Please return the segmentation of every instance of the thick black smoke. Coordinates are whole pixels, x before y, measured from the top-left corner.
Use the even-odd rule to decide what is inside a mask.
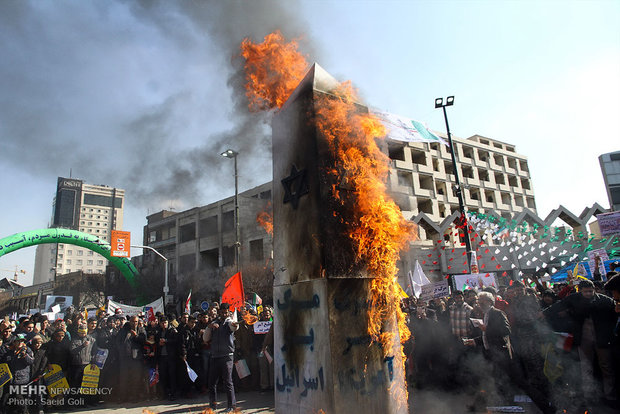
[[[52,184],[57,176],[67,176],[71,168],[74,176],[92,183],[103,183],[127,189],[127,202],[153,211],[173,204],[184,207],[205,203],[229,193],[232,183],[232,163],[218,154],[228,148],[237,149],[241,189],[271,180],[271,136],[269,114],[248,113],[243,86],[242,60],[239,56],[239,44],[246,36],[258,41],[277,28],[288,38],[298,38],[306,32],[305,25],[297,18],[295,1],[177,1],[59,2],[9,1],[0,6],[0,118],[0,162],[30,171],[37,176],[49,175]],[[309,53],[310,47],[302,41],[302,48]]]

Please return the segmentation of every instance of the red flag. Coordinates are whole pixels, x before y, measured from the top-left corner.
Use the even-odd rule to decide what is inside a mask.
[[[230,304],[231,308],[235,308],[237,309],[244,305],[244,298],[245,298],[241,274],[241,272],[238,272],[229,279],[225,284],[224,290],[222,294],[222,298],[221,303],[226,303]]]

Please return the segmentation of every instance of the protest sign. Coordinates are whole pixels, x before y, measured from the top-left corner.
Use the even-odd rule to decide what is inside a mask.
[[[64,312],[65,309],[72,305],[73,300],[73,296],[46,296],[46,303],[45,308],[46,312],[53,312],[55,313]]]
[[[145,312],[145,309],[149,307],[153,309],[153,313],[160,312],[164,313],[164,307],[162,298],[158,298],[157,300],[148,304],[143,307],[127,305],[116,302],[109,300],[108,301],[107,311],[108,315],[114,315],[117,309],[119,308],[124,316],[135,316],[141,312]]]
[[[596,268],[595,260],[597,257],[601,260],[598,261],[598,268],[601,276],[605,276],[607,272],[604,263],[605,261],[609,260],[609,258],[606,249],[596,249],[594,250],[588,251],[588,263],[591,275],[593,275]]]
[[[272,324],[272,321],[259,321],[254,324],[254,333],[257,334],[264,334],[268,333],[270,328]]]
[[[620,234],[620,211],[615,211],[613,212],[600,214],[596,216],[598,223],[601,235],[604,237],[609,235]]]
[[[449,288],[447,279],[442,281],[421,286],[421,292],[418,300],[428,301],[432,299],[444,297],[449,295]]]
[[[471,289],[477,290],[481,290],[485,287],[490,286],[497,287],[494,273],[482,273],[478,274],[471,274],[455,275],[453,280],[455,285],[456,289],[460,290]]]
[[[96,355],[94,357],[94,364],[98,366],[101,369],[103,369],[109,353],[109,349],[99,348],[97,351]]]
[[[12,375],[8,365],[9,364],[3,363],[1,364],[0,365],[0,387],[1,387],[7,383],[12,380]]]
[[[245,359],[241,359],[234,363],[237,373],[240,379],[242,379],[250,375],[251,373]]]
[[[65,376],[60,366],[56,364],[51,364],[50,369],[43,377],[47,386],[49,395],[52,398],[63,393],[63,391],[69,389],[69,385]]]
[[[100,371],[99,367],[93,364],[88,364],[84,369],[83,373],[83,377],[80,390],[80,393],[88,395],[94,393],[94,389],[98,387],[100,375]]]

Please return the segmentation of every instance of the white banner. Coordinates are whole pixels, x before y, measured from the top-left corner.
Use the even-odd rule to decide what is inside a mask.
[[[449,296],[450,293],[447,279],[439,282],[429,284],[421,286],[421,293],[419,299],[423,301],[428,301],[433,299],[438,298]]]
[[[254,333],[257,334],[265,334],[269,331],[272,324],[272,321],[259,321],[254,324]]]
[[[370,112],[379,119],[387,129],[387,138],[399,141],[412,142],[434,142],[443,144],[447,146],[448,142],[442,138],[432,133],[425,125],[418,121],[397,115],[385,112],[375,111]]]
[[[109,315],[114,315],[117,309],[121,310],[123,316],[132,316],[136,315],[141,312],[145,312],[145,309],[150,307],[153,308],[153,313],[159,312],[164,313],[163,298],[159,298],[153,302],[142,307],[127,305],[112,301],[113,300],[108,300],[107,313]]]
[[[471,274],[455,275],[454,280],[455,288],[461,291],[468,288],[481,291],[484,287],[489,286],[497,287],[494,273],[481,273],[479,274]]]

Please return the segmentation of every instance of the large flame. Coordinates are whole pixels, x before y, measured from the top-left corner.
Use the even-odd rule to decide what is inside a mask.
[[[308,68],[308,64],[305,58],[298,50],[298,45],[296,41],[286,43],[282,35],[278,30],[265,37],[263,43],[254,43],[249,39],[244,39],[241,45],[241,55],[245,58],[246,94],[249,101],[249,107],[251,111],[266,110],[281,107],[302,79]]]
[[[269,202],[266,207],[266,210],[258,213],[256,219],[257,223],[264,228],[269,235],[273,236],[273,219],[272,215],[269,211],[271,210],[271,203]]]
[[[337,165],[329,171],[335,182],[346,181],[346,187],[353,189],[356,207],[352,218],[346,220],[350,228],[349,235],[356,247],[358,258],[365,262],[369,273],[373,277],[369,294],[369,320],[368,331],[372,338],[382,343],[385,354],[392,353],[394,342],[393,334],[383,328],[396,314],[401,342],[407,341],[410,334],[405,322],[405,316],[400,307],[400,297],[396,279],[398,270],[396,264],[400,253],[415,236],[415,228],[404,219],[399,208],[387,195],[385,183],[389,169],[387,156],[379,149],[374,139],[385,136],[386,130],[378,119],[367,113],[361,113],[356,103],[357,96],[350,83],[345,82],[329,95],[320,95],[315,109],[317,127],[328,143]],[[332,186],[333,197],[345,203],[337,186]]]

